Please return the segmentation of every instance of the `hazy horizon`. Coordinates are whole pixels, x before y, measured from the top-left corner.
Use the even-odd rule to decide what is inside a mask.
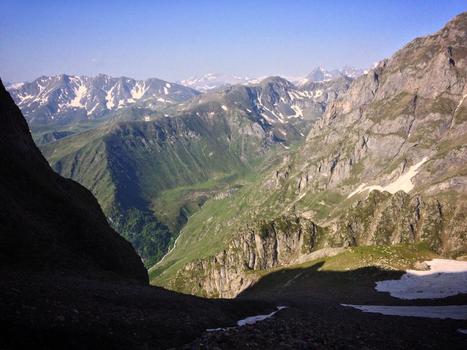
[[[0,27],[4,35],[0,41],[0,77],[7,82],[31,81],[42,75],[71,74],[95,76],[101,73],[113,76],[125,76],[138,79],[154,77],[170,81],[177,81],[210,73],[244,76],[253,78],[276,75],[292,78],[304,76],[317,66],[334,69],[350,66],[363,69],[371,67],[373,63],[391,55],[398,49],[416,37],[435,32],[456,15],[467,10],[467,5],[462,0],[443,3],[432,1],[356,1],[351,3],[343,1],[325,2],[287,1],[223,2],[205,1],[168,3],[143,1],[133,4],[118,1],[94,3],[89,1],[70,4],[47,0],[40,4],[29,1],[13,1],[7,0],[0,15]]]

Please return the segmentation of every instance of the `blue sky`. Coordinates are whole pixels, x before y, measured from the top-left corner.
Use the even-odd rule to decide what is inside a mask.
[[[389,56],[413,38],[436,31],[455,15],[467,10],[466,0],[434,1],[429,0],[317,1],[306,0],[194,1],[85,1],[46,1],[3,0],[0,15],[0,77],[5,81],[31,80],[39,76],[63,73],[95,75],[99,73],[138,78],[157,77],[173,81],[210,72],[255,76],[275,75],[302,76],[318,65],[333,68],[349,65],[364,68],[381,59]]]

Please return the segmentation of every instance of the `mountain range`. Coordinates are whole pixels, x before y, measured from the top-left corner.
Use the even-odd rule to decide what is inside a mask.
[[[191,77],[187,79],[180,80],[178,83],[185,86],[192,88],[199,91],[204,92],[226,86],[231,85],[242,85],[255,84],[266,78],[254,78],[245,76],[241,76],[213,73],[209,73],[204,75]],[[338,69],[328,70],[321,66],[313,69],[309,74],[304,77],[290,79],[295,85],[301,85],[310,82],[317,82],[334,80],[340,78],[349,78],[354,79],[365,73],[364,70],[348,66]]]
[[[257,79],[244,76],[238,76],[225,74],[213,73],[208,73],[204,75],[190,77],[186,79],[179,81],[180,84],[194,89],[203,92],[225,86],[230,85],[243,84],[247,84],[251,82],[255,82]]]
[[[0,269],[2,276],[0,324],[3,330],[0,334],[1,347],[7,349],[39,348],[60,349],[65,346],[77,349],[101,348],[124,349],[133,348],[144,349],[149,344],[154,348],[166,348],[183,345],[190,342],[206,329],[230,324],[251,312],[261,312],[273,308],[267,303],[241,301],[228,303],[205,300],[149,286],[147,272],[132,246],[111,228],[91,192],[74,181],[61,177],[52,170],[34,143],[25,120],[0,81],[0,159],[4,164],[0,169],[0,192],[2,196],[0,216]]]
[[[216,86],[199,79],[203,92],[163,80],[59,75],[8,86],[9,94],[0,81],[0,195],[0,268],[2,275],[0,326],[0,344],[6,348],[114,348],[118,349],[179,348],[183,349],[308,348],[396,348],[465,348],[465,294],[449,288],[462,285],[466,270],[428,271],[434,261],[465,266],[467,249],[467,13],[459,14],[435,34],[417,38],[366,72],[350,69],[327,71],[320,67],[297,83],[275,75],[256,81],[243,79]],[[371,307],[408,310],[436,309],[436,318],[446,308],[454,309],[457,318],[436,319],[367,313]],[[408,283],[418,301],[404,300],[378,289],[381,283]],[[422,294],[440,279],[450,283],[440,286],[439,294],[449,291],[448,298],[428,299]]]
[[[416,39],[364,75],[353,81],[348,89],[328,105],[324,114],[311,128],[302,145],[275,160],[277,165],[267,168],[254,180],[229,198],[206,203],[203,208],[182,230],[175,246],[149,273],[153,283],[185,292],[210,296],[233,297],[257,281],[265,271],[304,261],[321,250],[364,245],[424,244],[434,251],[445,256],[461,256],[467,253],[466,199],[467,129],[466,125],[467,67],[466,54],[467,18],[465,13],[457,17],[436,34]]]
[[[159,79],[137,80],[124,77],[114,78],[102,74],[95,77],[68,75],[63,74],[54,76],[44,76],[30,82],[11,84],[7,87],[15,102],[21,109],[29,124],[66,123],[75,121],[94,120],[105,117],[112,113],[128,106],[146,107],[152,109],[159,109],[188,99],[199,94],[197,91],[178,84],[167,82]]]
[[[228,193],[240,186],[237,182],[248,173],[252,173],[264,157],[274,153],[279,148],[285,150],[300,140],[324,111],[327,104],[348,88],[351,79],[344,78],[333,81],[316,83],[301,90],[283,78],[273,77],[249,86],[235,85],[202,94],[162,112],[131,108],[123,109],[102,125],[83,132],[78,128],[68,126],[41,134],[42,151],[56,171],[83,184],[93,192],[114,228],[133,243],[146,263],[150,265],[162,257],[190,215],[199,209],[207,199]]]
[[[350,78],[355,79],[362,75],[367,73],[367,71],[349,66],[346,66],[340,69],[327,70],[322,67],[318,67],[314,69],[306,76],[302,78],[296,80],[297,85],[303,85],[307,83],[314,82],[318,82],[334,80],[339,78],[346,77]]]
[[[30,125],[57,124],[67,124],[80,121],[97,121],[111,117],[123,109],[131,107],[153,110],[163,110],[196,96],[203,92],[231,85],[241,85],[258,84],[262,79],[253,79],[211,73],[201,77],[183,80],[179,83],[173,83],[154,78],[143,80],[137,80],[125,77],[116,78],[101,74],[95,77],[62,74],[54,76],[43,76],[31,82],[8,83],[6,87],[24,114]],[[301,79],[299,83],[304,84],[308,82],[328,81],[346,77],[355,78],[361,71],[348,67],[341,70],[326,71],[322,68],[317,68],[308,77],[313,76],[314,78]]]
[[[373,219],[370,230],[361,222],[349,223],[353,207],[369,189],[383,191],[388,187],[396,199],[399,181],[406,181],[401,188],[406,193],[410,211],[420,212],[421,204],[433,196],[413,197],[412,181],[407,172],[414,176],[434,162],[433,147],[444,145],[443,152],[447,152],[459,142],[451,139],[450,130],[429,131],[433,138],[425,146],[412,140],[436,124],[433,120],[445,114],[462,112],[462,92],[453,92],[455,87],[462,90],[463,78],[458,64],[436,67],[420,59],[425,68],[408,64],[421,55],[449,55],[462,49],[456,38],[448,37],[445,44],[450,50],[438,53],[437,43],[417,40],[366,73],[351,68],[329,71],[318,67],[297,85],[281,77],[269,77],[260,81],[218,87],[201,94],[190,88],[153,79],[145,82],[102,76],[85,79],[65,76],[42,78],[35,82],[59,80],[76,95],[83,90],[83,111],[95,90],[119,93],[110,102],[112,113],[91,124],[63,122],[45,126],[36,124],[34,117],[29,120],[36,141],[56,171],[83,184],[93,192],[112,226],[133,244],[148,266],[158,261],[179,238],[177,245],[163,261],[171,266],[159,284],[177,283],[172,273],[187,263],[217,251],[203,248],[206,242],[213,239],[212,248],[228,247],[230,241],[244,232],[246,227],[256,227],[280,220],[299,220],[328,232],[324,240],[312,242],[311,251],[318,247],[418,241],[421,222],[407,218],[409,223],[396,235],[391,228],[380,238],[366,236],[360,240],[357,236],[381,229],[378,216]],[[463,202],[462,168],[454,168],[449,181],[459,188],[461,196],[452,194],[448,203],[437,196],[435,202],[450,205]],[[454,253],[463,251],[463,245],[441,236],[431,237],[432,248]],[[16,86],[13,95],[27,117],[30,106],[21,103],[28,86]],[[219,198],[229,206],[240,206],[239,211],[229,209],[222,215],[210,213],[210,204],[217,207]],[[423,182],[446,190],[450,186],[431,171]],[[430,88],[430,96],[423,95],[425,81],[418,77],[421,71],[437,85]],[[48,96],[67,96],[64,88],[50,89],[38,88]],[[203,254],[197,258],[194,240],[200,229],[203,237],[198,250]],[[450,91],[439,77],[454,73]],[[165,103],[152,105],[161,93],[166,96]],[[43,121],[53,117],[34,109]],[[352,231],[343,236],[342,225],[350,225]],[[424,113],[426,125],[417,119],[417,113]],[[201,226],[191,215],[205,218]],[[407,85],[398,71],[403,71],[411,86]],[[165,270],[160,263],[152,276]],[[178,254],[185,256],[175,265],[170,257],[178,261]],[[384,200],[387,206],[394,201],[392,196]],[[383,207],[376,207],[372,215],[377,215]],[[408,226],[413,228],[409,236],[404,233]],[[184,242],[184,232],[189,232],[190,239]],[[192,254],[182,251],[185,243]],[[458,105],[453,113],[448,104]],[[227,221],[234,230],[222,226]],[[433,41],[442,34],[427,37]],[[384,85],[382,79],[389,79],[390,85]],[[105,100],[100,104],[109,107],[109,101]],[[441,190],[431,189],[436,195]],[[250,283],[242,276],[244,284]]]

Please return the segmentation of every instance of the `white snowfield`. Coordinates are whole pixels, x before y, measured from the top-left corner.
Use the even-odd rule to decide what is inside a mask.
[[[443,298],[462,293],[467,293],[467,261],[461,261],[445,259],[434,259],[425,263],[431,268],[425,271],[409,270],[398,280],[377,281],[375,289],[380,292],[389,292],[391,296],[401,299],[413,300],[414,299],[428,299]]]
[[[384,315],[401,316],[422,317],[427,318],[448,319],[463,320],[467,320],[467,305],[430,306],[393,306],[371,305],[359,305],[341,304],[342,306],[355,308],[364,312],[383,314]]]
[[[401,299],[411,300],[418,299],[432,299],[443,298],[462,293],[467,293],[467,262],[447,259],[435,259],[425,262],[431,269],[425,271],[409,270],[398,280],[377,281],[375,289],[380,292],[389,292],[391,296]],[[364,312],[377,313],[385,315],[407,316],[444,319],[467,320],[467,305],[427,306],[394,306],[372,305],[359,305],[341,304],[342,306],[355,308]]]
[[[85,107],[82,103],[81,101],[85,96],[87,92],[87,89],[85,85],[79,85],[79,86],[75,91],[75,97],[74,99],[70,101],[69,105],[73,107]]]
[[[425,157],[420,161],[409,168],[407,172],[401,175],[394,181],[386,186],[374,185],[369,186],[364,183],[360,184],[359,187],[349,194],[347,198],[349,198],[357,194],[368,190],[370,192],[374,190],[386,191],[393,194],[399,191],[405,191],[403,192],[408,193],[415,187],[411,180],[418,173],[419,169],[429,158]]]

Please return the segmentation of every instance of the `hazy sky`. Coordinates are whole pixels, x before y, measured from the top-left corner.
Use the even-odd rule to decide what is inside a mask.
[[[2,0],[0,15],[0,76],[5,82],[31,80],[39,76],[63,73],[95,75],[101,73],[117,76],[123,75],[136,78],[158,77],[168,80],[177,80],[210,72],[255,76],[273,75],[298,76],[304,75],[317,65],[333,68],[349,65],[364,68],[392,53],[413,38],[436,31],[455,15],[467,10],[467,0],[334,1],[328,0],[236,1],[168,1],[98,1],[74,0],[38,1]]]

